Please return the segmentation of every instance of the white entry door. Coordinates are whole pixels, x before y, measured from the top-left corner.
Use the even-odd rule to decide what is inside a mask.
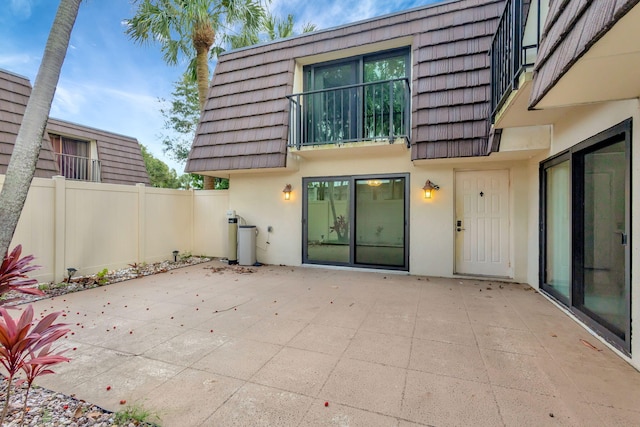
[[[487,171],[462,171],[456,172],[456,216],[455,220],[456,260],[455,268],[457,273],[464,274],[505,277],[512,277],[509,255],[509,245],[510,240],[509,231],[509,170],[489,170]]]

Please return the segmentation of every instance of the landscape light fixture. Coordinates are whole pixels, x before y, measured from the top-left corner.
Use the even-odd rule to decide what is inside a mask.
[[[174,262],[177,262],[177,257],[179,253],[179,251],[178,250],[174,250],[172,253],[174,258]]]
[[[77,271],[77,270],[78,269],[70,267],[72,268],[67,268],[68,278],[67,280],[70,284],[71,279],[73,276]]]
[[[433,191],[435,191],[439,190],[440,186],[436,184],[435,184],[429,180],[428,179],[425,183],[424,187],[422,188],[424,192],[424,198],[427,199],[431,199]]]
[[[292,188],[291,184],[286,184],[283,190],[285,200],[290,200],[292,189]]]

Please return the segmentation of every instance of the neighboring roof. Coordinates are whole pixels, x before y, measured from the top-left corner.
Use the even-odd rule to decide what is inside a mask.
[[[292,94],[296,59],[408,37],[413,37],[412,114],[412,159],[487,155],[490,79],[488,50],[504,5],[503,0],[460,0],[434,4],[378,18],[230,52],[220,56],[211,85],[208,98],[186,166],[187,172],[285,167],[286,163],[289,105],[286,95]]]
[[[117,184],[134,184],[139,183],[150,184],[149,178],[137,139],[53,118],[49,118],[46,131],[51,134],[55,134],[89,140],[97,141],[98,158],[101,164],[101,182]]]
[[[93,140],[97,142],[98,157],[101,162],[101,182],[108,183],[123,184],[150,183],[138,142],[135,138],[120,135],[56,119],[49,118],[44,136],[41,150],[35,173],[36,177],[50,178],[59,174],[58,167],[55,162],[51,145],[48,134],[53,133],[81,139]],[[0,69],[0,174],[5,174],[31,91],[30,81],[25,77]]]
[[[578,0],[552,0],[544,29],[535,67],[533,83],[529,106],[534,107],[573,65],[608,31],[630,10],[637,4],[640,0],[602,0],[598,1]]]
[[[25,77],[14,74],[0,68],[0,174],[5,174],[22,119],[25,112],[27,102],[31,93],[31,86],[29,80]],[[58,174],[57,166],[54,160],[50,144],[46,134],[36,167],[35,177],[49,178]]]

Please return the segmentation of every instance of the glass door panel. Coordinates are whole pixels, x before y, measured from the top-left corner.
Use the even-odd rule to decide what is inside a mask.
[[[405,265],[405,178],[394,178],[390,179],[355,179],[355,264],[401,267]]]
[[[545,217],[545,239],[546,243],[544,264],[545,266],[543,287],[567,304],[569,304],[571,279],[571,214],[570,161],[566,160],[560,163],[545,169]]]
[[[626,225],[626,157],[625,142],[621,141],[586,153],[582,160],[581,184],[584,210],[581,218],[582,232],[582,258],[578,264],[579,271],[577,273],[580,298],[577,302],[577,307],[623,339],[628,321],[627,304],[628,297],[625,279],[626,259],[625,255],[627,234]]]
[[[357,111],[357,87],[342,87],[357,84],[357,61],[343,63],[314,68],[310,90],[314,91],[326,89],[337,89],[314,93],[310,95],[310,105],[308,106],[310,113],[308,117],[309,122],[308,127],[311,133],[312,142],[322,142],[355,139],[357,135],[358,116]]]
[[[384,137],[393,134],[399,134],[404,127],[405,93],[405,85],[403,81],[370,84],[364,87],[364,138]],[[378,57],[364,60],[364,83],[379,82],[399,78],[407,77],[407,53],[403,53],[390,57]],[[391,130],[389,125],[394,126]]]
[[[346,264],[350,262],[350,247],[349,243],[350,237],[349,221],[350,215],[350,184],[348,180],[316,180],[307,182],[306,189],[306,260],[311,262]]]

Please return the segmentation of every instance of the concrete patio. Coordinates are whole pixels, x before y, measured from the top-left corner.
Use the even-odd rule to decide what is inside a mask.
[[[37,314],[63,309],[74,333],[65,342],[73,361],[56,368],[58,374],[42,377],[38,384],[114,410],[120,409],[119,401],[136,402],[159,413],[162,426],[452,426],[640,426],[640,374],[534,290],[524,285],[472,280],[431,278],[382,273],[268,266],[253,268],[253,274],[240,274],[213,262],[34,303]]]

